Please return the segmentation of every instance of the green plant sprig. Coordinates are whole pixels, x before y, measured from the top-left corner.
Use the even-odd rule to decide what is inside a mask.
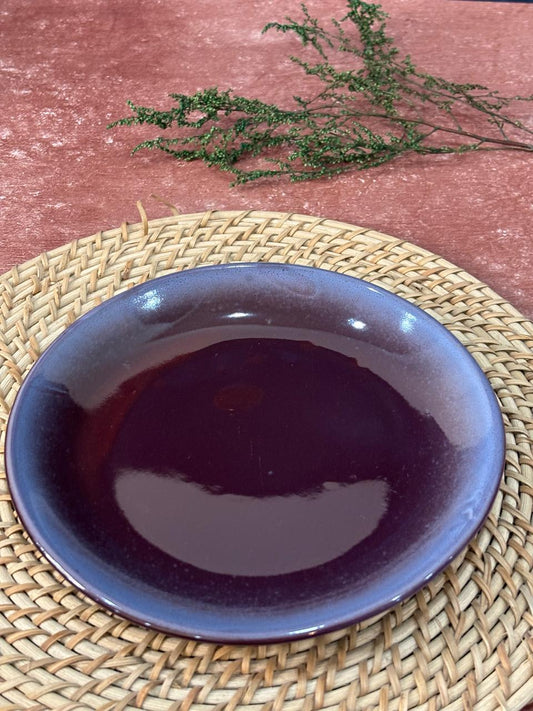
[[[293,181],[334,176],[349,170],[376,167],[406,153],[427,154],[458,154],[470,151],[507,150],[533,152],[533,131],[507,112],[514,102],[533,100],[533,96],[505,97],[483,85],[456,83],[418,70],[409,56],[401,57],[386,29],[387,15],[378,4],[348,0],[348,13],[339,20],[332,20],[331,29],[325,29],[302,4],[302,19],[268,23],[263,30],[295,34],[314,56],[314,61],[293,56],[291,60],[318,83],[320,89],[311,97],[294,96],[292,110],[213,87],[190,94],[170,93],[175,105],[162,111],[128,102],[132,115],[113,122],[109,127],[150,124],[162,129],[178,129],[178,135],[157,137],[140,143],[132,150],[158,149],[182,161],[199,160],[234,175],[234,184],[241,184],[262,178],[286,175]],[[479,130],[480,118],[486,128]],[[346,56],[353,65],[346,67]]]

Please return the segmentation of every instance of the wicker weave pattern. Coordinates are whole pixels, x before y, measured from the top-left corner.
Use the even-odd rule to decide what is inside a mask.
[[[185,640],[146,630],[112,615],[77,592],[37,553],[13,512],[3,470],[0,474],[0,709],[94,709],[114,711],[138,708],[157,711],[311,711],[315,709],[420,711],[518,710],[533,699],[533,412],[533,325],[478,280],[443,259],[401,240],[356,226],[300,215],[254,212],[216,212],[172,217],[149,222],[141,210],[142,223],[91,236],[42,255],[0,277],[0,444],[3,448],[5,426],[19,383],[40,354],[75,318],[121,290],[165,273],[200,265],[244,261],[290,262],[343,272],[372,281],[418,304],[442,322],[466,345],[486,373],[502,404],[507,434],[507,469],[489,520],[465,552],[423,590],[388,613],[348,629],[293,643],[254,647],[222,646]]]

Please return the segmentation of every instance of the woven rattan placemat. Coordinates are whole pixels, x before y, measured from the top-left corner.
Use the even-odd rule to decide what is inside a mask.
[[[420,248],[396,238],[351,225],[302,215],[256,212],[220,212],[175,216],[149,222],[141,206],[142,223],[93,235],[43,254],[0,278],[0,420],[2,440],[8,415],[20,382],[42,351],[76,318],[116,292],[163,274],[200,265],[242,261],[290,262],[343,272],[374,282],[421,306],[446,326],[466,345],[487,375],[501,402],[507,433],[507,465],[501,488],[486,524],[460,557],[418,594],[387,613],[359,625],[320,637],[284,644],[257,646],[222,646],[175,638],[139,627],[108,612],[74,590],[36,551],[14,514],[3,473],[0,485],[0,710],[13,709],[131,709],[197,711],[359,710],[518,709],[533,700],[533,498],[532,417],[533,325],[503,299],[461,269]]]

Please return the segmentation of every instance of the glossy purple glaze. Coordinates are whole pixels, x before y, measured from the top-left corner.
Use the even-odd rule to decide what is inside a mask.
[[[359,280],[316,269],[282,265],[242,264],[197,269],[154,280],[108,301],[78,321],[43,354],[22,387],[10,417],[6,451],[8,478],[14,502],[31,536],[58,568],[85,592],[121,614],[148,625],[191,637],[229,642],[289,639],[335,628],[380,612],[414,591],[444,567],[475,533],[488,512],[500,479],[504,451],[502,421],[495,398],[483,374],[463,347],[438,323],[407,302]]]

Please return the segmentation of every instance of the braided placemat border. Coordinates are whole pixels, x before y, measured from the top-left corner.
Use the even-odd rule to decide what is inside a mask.
[[[441,574],[416,595],[383,615],[347,629],[292,643],[257,646],[228,646],[185,640],[143,628],[109,613],[78,592],[38,553],[14,514],[2,467],[0,474],[0,710],[93,709],[112,711],[140,708],[157,711],[311,711],[315,709],[338,709],[342,711],[491,710],[517,711],[533,700],[533,412],[533,324],[479,280],[432,253],[400,239],[360,227],[304,215],[266,212],[208,212],[149,221],[140,205],[142,223],[92,235],[43,254],[0,277],[0,446],[3,452],[5,425],[20,382],[44,349],[76,318],[119,291],[163,274],[200,265],[244,261],[289,262],[342,272],[371,281],[417,304],[439,320],[469,349],[488,377],[502,406],[507,438],[506,472],[489,518],[469,547]]]

